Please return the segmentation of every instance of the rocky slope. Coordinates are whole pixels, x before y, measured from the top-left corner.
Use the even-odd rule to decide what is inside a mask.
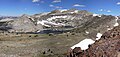
[[[11,23],[10,24],[12,28],[12,29],[8,31],[21,32],[34,32],[38,30],[41,30],[42,28],[43,27],[39,24],[40,25],[36,25],[33,19],[32,17],[31,19],[31,17],[27,15],[24,15],[20,17],[16,20],[15,20]]]
[[[104,15],[94,14],[89,12],[85,10],[81,10],[71,9],[69,10],[63,10],[65,11],[59,10],[55,10],[51,12],[47,13],[35,14],[37,15],[30,16],[32,17],[37,21],[34,21],[38,24],[41,24],[43,27],[43,29],[47,29],[58,30],[70,30],[70,32],[75,33],[84,33],[85,36],[86,34],[87,38],[90,38],[95,39],[97,34],[98,33],[99,33],[103,34],[104,32],[109,30],[113,28],[114,27],[119,25],[119,17],[117,16],[108,15]],[[87,32],[89,33],[86,33]]]
[[[115,20],[119,18],[109,15],[101,15],[101,17],[97,16],[86,16],[82,19],[88,19],[84,24],[83,22],[80,26],[79,24],[79,27],[72,30],[72,32],[78,33],[82,33],[85,32],[85,35],[88,37],[86,38],[90,38],[95,39],[97,34],[98,33],[99,33],[103,34],[104,32],[109,30],[115,27],[115,24],[117,23],[119,23]],[[118,26],[118,25],[117,24],[117,26]],[[87,33],[86,34],[86,32],[87,32]]]
[[[24,15],[20,17],[16,19],[18,20],[13,20],[13,22],[9,22],[9,19],[7,23],[7,19],[6,22],[8,25],[6,25],[12,29],[9,30],[8,28],[8,31],[19,32],[40,32],[42,30],[59,30],[61,31],[64,30],[62,31],[67,30],[73,30],[71,31],[76,33],[77,31],[77,33],[84,32],[88,31],[91,35],[94,34],[98,33],[98,32],[100,33],[104,33],[104,31],[106,31],[112,28],[113,28],[116,23],[116,19],[120,19],[119,18],[114,16],[108,15],[104,15],[94,14],[89,12],[85,10],[81,10],[71,9],[69,10],[56,10],[46,13],[36,14],[31,16],[25,15]],[[89,37],[93,38],[92,36]],[[4,27],[6,27],[5,25]],[[96,32],[94,32],[95,30]]]
[[[36,24],[33,19],[33,18],[28,15],[22,15],[22,16],[15,19],[11,19],[9,18],[0,20],[1,26],[0,26],[2,30],[5,30],[11,32],[25,32],[23,33],[30,32],[36,32],[37,30],[41,30],[42,28],[43,27],[39,24],[40,25],[36,25]]]
[[[50,29],[54,30],[52,29],[59,30],[67,30],[65,29],[70,30],[73,28],[77,27],[83,23],[84,23],[89,20],[85,19],[87,20],[83,20],[82,16],[83,17],[88,16],[93,14],[87,11],[83,10],[79,11],[81,10],[71,9],[69,10],[63,10],[65,11],[61,10],[55,10],[48,13],[44,13],[32,15],[33,16],[25,15],[24,15],[20,17],[16,18],[16,21],[14,18],[12,22],[11,23],[10,19],[0,20],[0,22],[4,24],[9,24],[4,26],[3,24],[3,27],[10,26],[8,27],[12,29],[9,30],[8,28],[8,31],[19,32],[37,32],[37,31],[39,32],[44,29],[46,30]]]
[[[120,57],[120,26],[116,27],[114,29],[110,30],[109,31],[104,33],[101,38],[100,40],[96,40],[96,42],[94,44],[90,45],[89,44],[89,48],[86,50],[81,50],[81,48],[79,47],[74,48],[73,50],[69,50],[68,55],[67,53],[67,57]]]
[[[92,15],[92,14],[84,10],[81,11],[77,10],[69,10],[60,12],[62,11],[60,10],[55,10],[49,13],[48,13],[44,14],[46,13],[34,15],[34,17],[38,19],[38,24],[42,24],[44,26],[48,27],[55,26],[55,27],[58,26],[71,26],[75,27],[78,25],[76,24],[84,21],[80,21],[84,15],[85,16]],[[43,24],[41,23],[45,23]],[[39,16],[39,17],[38,18],[38,16]],[[78,23],[78,21],[79,21],[79,22]]]

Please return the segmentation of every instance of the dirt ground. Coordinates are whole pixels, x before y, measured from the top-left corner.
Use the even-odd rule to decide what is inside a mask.
[[[22,34],[10,33],[8,34],[0,34],[0,57],[64,57],[64,56],[69,48],[80,41],[84,39],[83,35],[81,34],[76,34],[66,33],[54,35],[55,34]]]

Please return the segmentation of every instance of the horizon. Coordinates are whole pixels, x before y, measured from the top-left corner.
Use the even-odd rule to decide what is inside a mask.
[[[120,1],[118,0],[96,0],[98,1],[94,0],[16,0],[18,1],[14,0],[1,0],[0,5],[1,9],[0,7],[0,15],[3,16],[20,16],[24,14],[31,15],[37,14],[45,12],[49,12],[57,9],[63,10],[61,9],[69,9],[74,8],[80,10],[86,10],[93,13],[98,14],[111,15],[115,16],[116,15],[120,15],[120,9],[119,11],[120,7]]]
[[[20,15],[0,15],[0,17],[19,17],[24,15],[28,15],[31,16],[36,14],[47,13],[55,10],[50,10],[52,11],[44,12],[40,12],[32,14],[26,14],[24,13]],[[88,11],[89,12],[94,14],[105,15],[110,15],[112,14],[103,14],[95,13]],[[120,16],[120,15],[112,15],[113,16]],[[57,10],[62,10],[60,9],[54,9]],[[65,9],[68,10],[70,9]],[[65,10],[64,8],[63,10]],[[80,11],[82,11],[81,9]],[[72,7],[72,9],[73,9],[73,8]],[[74,7],[74,9],[75,9],[75,8]],[[78,10],[78,9],[77,8],[77,10]]]

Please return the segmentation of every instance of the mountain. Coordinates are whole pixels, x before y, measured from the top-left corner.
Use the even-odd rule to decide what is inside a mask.
[[[47,26],[48,28],[50,24],[50,28],[53,24],[53,26],[59,26],[60,23],[62,27],[62,24],[64,24],[64,26],[74,26],[75,28],[76,24],[73,23],[76,23],[77,20],[81,20],[79,19],[83,16],[92,15],[88,12],[83,10],[84,11],[75,10],[71,11],[73,10],[68,10],[64,12],[65,11],[61,12],[63,10],[55,10],[47,14],[39,14],[43,16],[37,18],[38,15],[35,17],[39,20],[38,23],[42,23],[43,21],[44,25],[43,26],[49,25]],[[76,13],[76,11],[77,11],[77,12]],[[47,22],[44,22],[45,21]],[[47,24],[46,25],[46,23],[47,23]],[[49,24],[48,25],[48,23],[49,23]]]
[[[70,27],[70,29],[77,26],[79,24],[76,24],[81,22],[78,22],[82,16],[87,16],[92,14],[84,10],[78,11],[80,10],[73,10],[71,9],[66,11],[59,10],[55,10],[48,13],[44,13],[36,14],[31,16],[27,15],[23,15],[23,16],[16,18],[18,19],[13,20],[13,22],[9,22],[9,20],[5,19],[6,21],[3,22],[7,22],[9,27],[10,25],[11,27],[9,28],[13,28],[7,31],[22,32],[34,32],[43,30],[44,29],[52,29],[50,28],[55,29],[57,29],[58,30],[62,28],[62,30],[66,29],[64,30],[69,29],[64,27]],[[11,18],[9,19],[13,19],[15,18]],[[2,21],[1,19],[0,21]],[[43,26],[43,29],[42,28]]]
[[[94,30],[95,31],[102,33],[105,31],[107,31],[109,29],[113,28],[116,22],[117,22],[116,19],[120,19],[118,17],[109,15],[104,15],[94,14],[85,10],[69,9],[71,10],[55,10],[47,13],[43,13],[37,14],[31,16],[27,15],[22,15],[24,16],[19,17],[15,20],[14,21],[9,23],[10,24],[9,27],[11,24],[11,28],[14,28],[10,30],[7,31],[22,32],[38,32],[36,31],[40,32],[42,30],[50,30],[48,29],[55,30],[63,30],[61,31],[67,30],[71,30],[71,31],[76,33],[86,31],[91,32],[89,33],[94,34]],[[10,18],[13,19],[15,18]],[[118,25],[117,23],[116,25]]]
[[[8,31],[19,32],[34,32],[43,28],[42,27],[41,25],[36,25],[34,21],[33,22],[33,18],[27,15],[24,15],[15,20],[11,23],[12,27],[11,25],[12,29]]]
[[[3,19],[10,18],[11,19],[15,19],[19,17],[15,16],[1,16],[0,14],[0,20]]]

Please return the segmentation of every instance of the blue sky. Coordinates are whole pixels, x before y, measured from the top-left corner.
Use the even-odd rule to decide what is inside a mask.
[[[39,13],[43,12],[47,12],[57,9],[68,9],[75,8],[81,10],[86,10],[94,13],[101,14],[116,15],[120,15],[120,0],[0,0],[0,15],[7,16],[19,16],[23,14],[28,14],[30,15]]]

